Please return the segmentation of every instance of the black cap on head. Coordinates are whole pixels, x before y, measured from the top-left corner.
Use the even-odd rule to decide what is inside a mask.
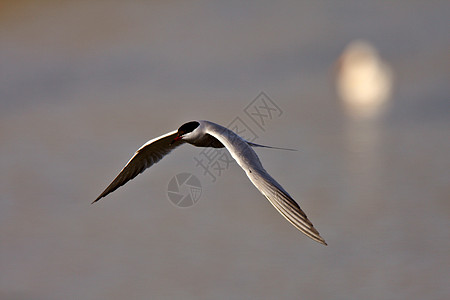
[[[200,124],[200,123],[196,121],[192,121],[187,123],[186,123],[181,126],[178,130],[178,132],[183,134],[191,132],[195,130]]]

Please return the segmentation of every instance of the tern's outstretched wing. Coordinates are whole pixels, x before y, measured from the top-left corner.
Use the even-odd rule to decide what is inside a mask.
[[[245,140],[233,132],[221,126],[211,122],[202,121],[206,123],[207,132],[219,140],[227,149],[233,157],[246,173],[250,180],[256,187],[283,216],[299,230],[312,239],[327,246],[325,241],[309,220],[304,212],[288,193],[282,188],[280,184],[267,173],[263,167],[257,155]]]
[[[184,142],[181,140],[173,141],[177,135],[177,131],[173,131],[149,141],[139,148],[126,165],[112,182],[100,195],[97,199],[92,202],[93,203],[104,197],[126,183],[151,166],[161,160],[161,159],[175,148]]]

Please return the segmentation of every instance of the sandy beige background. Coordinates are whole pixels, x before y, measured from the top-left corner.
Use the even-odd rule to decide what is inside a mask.
[[[448,299],[450,271],[449,240],[450,216],[450,43],[448,37],[450,6],[449,1],[336,1],[332,3],[289,1],[95,1],[1,1],[0,11],[0,299],[9,300],[111,299]],[[96,205],[90,205],[139,147],[149,139],[172,130],[190,119],[207,119],[225,125],[239,115],[257,132],[261,144],[298,148],[298,153],[261,149],[257,151],[267,170],[281,183],[300,204],[330,246],[323,247],[304,236],[282,218],[248,181],[243,171],[233,164],[214,184],[194,163],[199,150],[187,145]],[[356,37],[369,39],[395,71],[395,87],[390,109],[374,123],[362,124],[349,120],[334,93],[333,64],[345,46]],[[174,175],[188,171],[199,178],[203,188],[200,202],[188,209],[177,208],[167,199],[167,184]],[[267,123],[263,131],[245,117],[244,108],[263,90],[284,112]]]

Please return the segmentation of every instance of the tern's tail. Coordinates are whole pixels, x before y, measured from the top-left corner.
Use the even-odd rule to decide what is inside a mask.
[[[296,149],[292,149],[286,148],[275,147],[263,145],[258,144],[247,141],[248,145],[252,146],[253,147],[259,147],[275,149],[281,150],[296,151],[297,151]]]

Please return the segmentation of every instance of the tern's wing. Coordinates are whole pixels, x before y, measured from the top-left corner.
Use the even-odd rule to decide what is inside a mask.
[[[281,186],[278,182],[274,179],[263,169],[258,169],[252,170],[249,165],[249,171],[246,172],[251,181],[281,214],[299,230],[312,239],[322,244],[327,245],[324,239],[320,235],[318,231],[316,230],[303,211],[295,201]]]
[[[173,142],[173,141],[177,134],[177,131],[173,131],[149,141],[139,148],[126,165],[112,182],[100,195],[93,203],[104,197],[126,183],[151,166],[161,160],[161,159],[175,148],[184,142],[180,140]]]
[[[208,122],[207,129],[209,134],[215,137],[223,144],[246,173],[250,180],[256,187],[282,215],[299,230],[312,239],[327,246],[325,241],[309,220],[303,211],[295,201],[281,186],[281,185],[266,172],[254,150],[250,147],[246,141],[231,131],[219,125]]]

